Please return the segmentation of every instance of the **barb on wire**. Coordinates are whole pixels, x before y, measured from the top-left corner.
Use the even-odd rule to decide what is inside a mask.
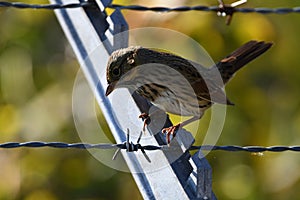
[[[0,7],[6,7],[22,9],[47,9],[51,10],[58,9],[75,8],[86,7],[94,6],[94,3],[89,1],[84,1],[79,3],[61,4],[29,4],[17,2],[7,2],[1,1],[0,3]]]
[[[219,2],[219,9],[217,13],[218,16],[226,17],[226,25],[230,25],[230,23],[232,19],[233,15],[235,11],[235,8],[240,5],[244,4],[248,1],[246,0],[240,0],[233,3],[229,5],[224,4],[223,0],[218,0]]]
[[[140,144],[140,140],[143,133],[141,130],[141,132],[138,139],[136,144],[134,144],[131,142],[129,142],[129,129],[127,129],[127,138],[126,142],[125,142],[122,144],[126,146],[126,151],[129,152],[138,151],[140,149],[146,159],[150,164],[151,162],[151,161],[149,157],[148,156],[145,151],[145,147],[144,147]],[[115,160],[118,154],[119,154],[121,149],[119,147],[119,150],[118,148],[112,158],[112,160]]]

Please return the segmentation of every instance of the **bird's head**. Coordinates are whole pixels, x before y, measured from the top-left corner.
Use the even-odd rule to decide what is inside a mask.
[[[122,49],[117,50],[112,53],[109,59],[107,66],[106,76],[108,85],[106,92],[106,96],[108,96],[116,87],[126,87],[126,81],[130,81],[132,77],[130,76],[134,76],[134,73],[132,69],[133,69],[138,65],[137,62],[137,51],[142,47],[133,46],[135,47],[130,47]],[[122,78],[122,83],[117,82]],[[130,71],[132,73],[126,73]]]

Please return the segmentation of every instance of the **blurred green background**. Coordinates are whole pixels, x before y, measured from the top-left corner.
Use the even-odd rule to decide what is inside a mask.
[[[246,14],[236,13],[230,26],[225,26],[225,20],[214,13],[192,11],[181,13],[163,13],[122,11],[131,29],[151,26],[167,28],[186,34],[200,43],[210,54],[212,58],[216,61],[247,41],[253,39],[273,41],[275,45],[270,51],[240,71],[227,87],[227,94],[236,105],[228,108],[225,126],[217,145],[260,145],[264,146],[277,145],[300,145],[300,64],[299,60],[300,44],[300,14]],[[23,142],[37,140],[43,141],[80,142],[74,124],[72,114],[72,88],[79,65],[52,11],[27,9],[27,10],[0,8],[0,142]],[[46,148],[38,149],[18,149],[0,150],[0,200],[21,199],[31,200],[38,199],[52,200],[61,199],[82,199],[86,200],[103,199],[138,199],[142,198],[130,174],[117,171],[105,166],[95,159],[86,150],[58,150]],[[272,199],[276,200],[287,199],[300,199],[300,154],[294,152],[253,154],[242,152],[211,152],[207,157],[213,169],[213,189],[218,199]],[[200,0],[136,1],[113,1],[122,4],[139,4],[149,6],[167,6],[172,7],[184,5],[216,5],[217,1]],[[269,0],[251,0],[243,7],[293,7],[300,6],[300,0],[277,1]],[[49,3],[46,1],[24,1],[26,3]],[[205,124],[209,118],[205,117],[201,122]]]

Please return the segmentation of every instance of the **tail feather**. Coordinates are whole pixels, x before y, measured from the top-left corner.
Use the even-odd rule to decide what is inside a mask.
[[[237,71],[245,65],[253,60],[268,50],[272,45],[273,44],[269,42],[265,42],[261,41],[262,42],[254,41],[250,41],[245,44],[233,52],[223,59],[216,65],[222,77],[224,83],[228,82],[235,72]]]

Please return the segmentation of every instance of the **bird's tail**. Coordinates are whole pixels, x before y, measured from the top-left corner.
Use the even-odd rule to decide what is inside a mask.
[[[269,42],[265,42],[261,41],[262,42],[254,41],[250,41],[245,44],[237,49],[229,55],[223,59],[216,65],[222,77],[224,84],[227,83],[234,74],[237,71],[245,65],[268,50],[272,45],[273,44]]]

